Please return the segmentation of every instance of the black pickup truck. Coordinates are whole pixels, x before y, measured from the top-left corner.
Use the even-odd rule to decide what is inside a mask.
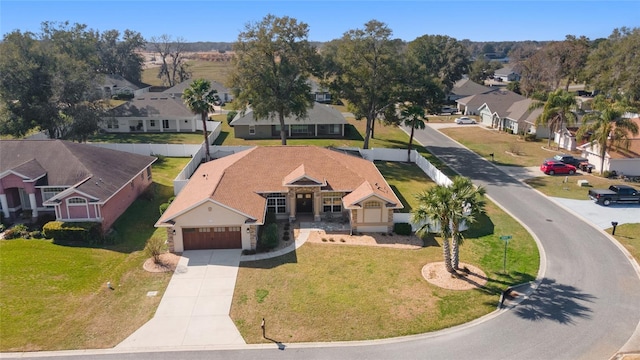
[[[575,157],[571,155],[562,154],[558,154],[553,157],[553,159],[561,162],[575,166],[576,168],[580,167],[580,164],[583,163],[587,162],[588,164],[588,159],[579,157]]]
[[[589,197],[597,203],[606,206],[610,205],[612,203],[640,203],[640,191],[637,189],[630,186],[622,185],[612,185],[607,189],[591,189],[588,193]]]

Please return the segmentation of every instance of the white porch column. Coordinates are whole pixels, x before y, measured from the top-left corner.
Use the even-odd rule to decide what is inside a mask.
[[[37,203],[35,193],[30,193],[29,195],[30,205],[32,212],[32,217],[34,218],[38,216]]]
[[[314,125],[315,137],[319,136],[318,135],[318,125],[316,124]]]
[[[143,127],[143,132],[145,132],[146,134],[147,130],[147,121],[145,120],[142,121]]]
[[[296,195],[295,191],[291,192],[291,190],[288,195],[289,199],[289,217],[290,221],[291,221],[295,220],[296,216]]]
[[[4,194],[0,194],[0,206],[2,207],[2,211],[5,219],[10,217],[7,199],[6,194],[2,193]]]
[[[180,124],[181,120],[179,119],[177,119],[176,122],[176,132],[180,132]]]
[[[313,196],[313,205],[314,221],[321,221],[320,209],[322,204],[321,203],[321,195],[319,191],[314,191]]]

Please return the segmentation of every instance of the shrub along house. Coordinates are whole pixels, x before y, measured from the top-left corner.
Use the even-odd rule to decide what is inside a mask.
[[[302,217],[315,221],[340,218],[349,223],[352,232],[390,232],[393,228],[393,212],[403,206],[374,164],[367,160],[330,149],[310,146],[269,146],[252,148],[202,164],[156,223],[156,227],[167,227],[170,251],[177,252],[193,249],[230,248],[255,249],[267,212],[275,213],[277,218],[293,220]]]
[[[347,122],[343,115],[337,110],[331,106],[314,102],[313,107],[309,109],[306,117],[301,119],[294,117],[285,117],[285,126],[288,138],[340,138],[345,136],[345,126]],[[277,114],[266,119],[255,119],[253,111],[249,108],[244,114],[240,113],[229,123],[234,129],[234,134],[235,138],[250,139],[280,138],[280,123]]]
[[[102,230],[106,232],[120,215],[152,184],[151,165],[157,158],[59,140],[2,140],[0,144],[0,207],[5,218],[14,219],[20,216],[35,219],[46,213],[55,214],[56,220],[66,222],[77,222],[81,221],[98,222],[102,224]]]

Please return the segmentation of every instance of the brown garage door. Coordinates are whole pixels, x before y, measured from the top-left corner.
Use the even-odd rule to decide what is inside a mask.
[[[206,227],[204,228],[183,228],[183,240],[184,250],[209,249],[228,249],[241,248],[241,227]]]

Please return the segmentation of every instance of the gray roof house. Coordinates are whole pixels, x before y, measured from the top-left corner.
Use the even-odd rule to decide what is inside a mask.
[[[492,91],[481,94],[473,95],[457,100],[458,106],[465,115],[479,115],[481,124],[501,130],[509,130],[515,133],[535,133],[537,138],[546,138],[550,135],[547,127],[535,125],[536,118],[541,114],[542,108],[529,110],[532,100],[508,90],[501,88],[494,88]]]
[[[513,66],[508,66],[508,65],[499,69],[494,72],[494,79],[499,78],[503,80],[501,81],[519,81],[520,79],[520,74],[519,74],[513,70]]]
[[[139,95],[146,91],[150,86],[144,86],[141,84],[136,84],[130,81],[119,75],[113,74],[106,74],[100,87],[104,96],[110,99],[112,96],[125,95],[131,95],[129,96]]]
[[[145,93],[108,111],[101,124],[101,128],[107,132],[194,132],[202,129],[200,116],[191,112],[186,106],[181,98],[162,93]]]
[[[454,84],[452,89],[447,100],[454,101],[467,97],[474,95],[483,94],[497,90],[497,88],[488,87],[477,83],[467,78],[459,80]],[[460,109],[460,110],[464,112],[464,109]]]
[[[348,123],[342,114],[330,105],[322,104],[314,102],[313,108],[308,109],[306,118],[298,119],[294,117],[289,117],[285,118],[285,124],[288,138],[335,138],[344,137],[345,133],[345,127]],[[253,111],[249,108],[244,114],[240,113],[232,120],[230,124],[234,129],[234,135],[236,138],[251,139],[280,138],[280,125],[277,115],[273,114],[269,118],[263,119],[255,119]]]
[[[311,87],[311,97],[315,102],[324,103],[330,103],[332,98],[331,99],[331,94],[328,89],[322,86],[316,82],[312,80],[308,80],[307,82]]]

